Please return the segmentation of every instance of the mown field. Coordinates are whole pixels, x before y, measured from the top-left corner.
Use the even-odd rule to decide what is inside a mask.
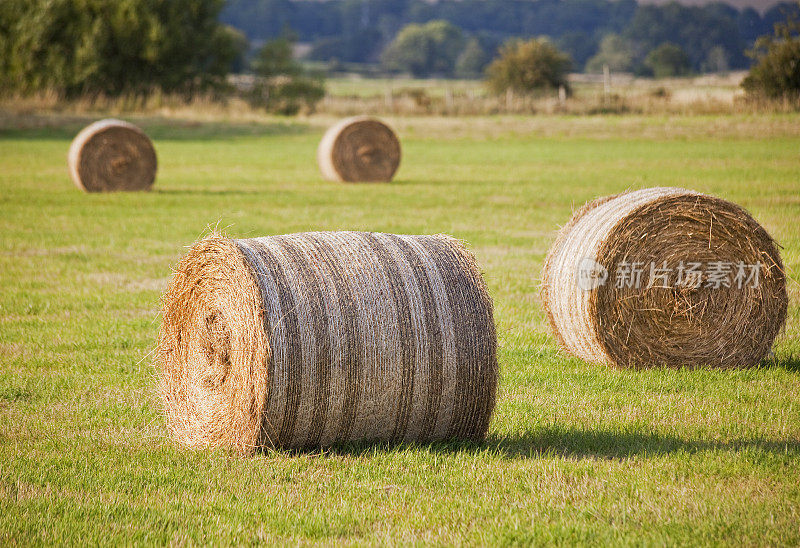
[[[244,124],[135,118],[154,138],[161,165],[155,191],[144,194],[85,195],[72,186],[66,171],[66,152],[72,136],[89,119],[51,118],[5,124],[0,140],[0,544],[177,544],[326,543],[521,544],[800,545],[800,168],[800,115],[665,118],[661,117],[409,118],[392,120],[403,139],[404,159],[394,184],[341,185],[322,181],[315,163],[315,148],[329,118]],[[467,241],[482,265],[494,300],[499,334],[501,377],[498,407],[484,444],[352,445],[319,452],[267,451],[252,458],[179,449],[168,438],[155,388],[152,352],[159,323],[158,300],[177,258],[211,226],[242,237],[316,229],[350,229],[412,233],[447,232]],[[743,371],[661,370],[615,371],[561,355],[547,326],[537,296],[542,260],[557,231],[575,207],[595,196],[654,185],[677,185],[715,194],[746,206],[779,242],[791,277],[789,321],[772,360]]]
[[[740,84],[746,73],[742,72],[711,74],[688,78],[664,78],[660,79],[636,78],[631,73],[615,73],[610,76],[610,88],[609,92],[627,97],[657,90],[685,99],[724,100],[729,102],[735,94],[743,94]],[[383,97],[388,93],[399,93],[405,90],[414,90],[423,91],[432,97],[444,97],[448,92],[452,94],[467,94],[477,97],[488,95],[489,91],[483,80],[462,80],[429,78],[425,79],[417,79],[405,77],[391,78],[366,78],[352,75],[327,78],[325,84],[327,93],[331,97],[351,96],[364,98]],[[572,74],[570,78],[572,90],[578,100],[603,93],[603,78],[601,74]]]

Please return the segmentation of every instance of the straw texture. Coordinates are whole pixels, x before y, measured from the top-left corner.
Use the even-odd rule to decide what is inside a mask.
[[[330,128],[323,137],[318,148],[318,161],[321,172],[325,178],[332,181],[355,182],[390,182],[398,168],[401,156],[401,150],[399,141],[392,129],[382,122],[370,117],[360,116],[343,120]]]
[[[547,257],[543,269],[541,295],[550,324],[563,350],[584,360],[622,367],[742,367],[757,364],[768,354],[785,321],[788,303],[783,266],[776,246],[769,234],[741,207],[721,199],[678,188],[653,188],[598,199],[580,208],[560,232]],[[737,283],[735,269],[737,264],[760,265],[757,282]],[[687,278],[678,284],[678,273],[691,263],[704,265],[707,271],[699,278]],[[726,285],[714,283],[709,269],[717,265],[731,265]],[[586,285],[586,263],[599,265],[594,276],[596,287]],[[631,270],[631,264],[642,267],[640,284],[633,284],[633,275],[620,275]],[[655,279],[648,270],[651,264],[672,276]],[[604,271],[608,278],[601,284]]]
[[[94,123],[83,129],[73,140],[68,155],[68,164],[71,177],[76,186],[87,192],[132,191],[150,190],[154,182],[157,168],[156,154],[150,139],[139,128],[130,123],[114,119],[106,119]]]
[[[455,438],[483,439],[495,404],[497,379],[496,338],[491,301],[474,259],[458,241],[446,236],[415,236],[351,232],[314,232],[240,240],[211,236],[197,242],[183,258],[163,298],[163,320],[159,343],[160,387],[170,429],[181,443],[194,447],[227,446],[246,452],[262,446],[294,448],[324,446],[352,440],[384,440],[427,441]]]

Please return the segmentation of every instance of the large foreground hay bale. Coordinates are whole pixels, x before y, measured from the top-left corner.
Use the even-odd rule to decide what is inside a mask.
[[[402,236],[377,233],[317,232],[238,240],[210,236],[196,243],[180,262],[163,299],[163,322],[159,340],[160,388],[170,429],[181,443],[194,447],[228,446],[247,452],[261,446],[316,447],[352,440],[403,440],[482,439],[494,407],[497,378],[496,341],[492,304],[475,261],[459,242],[447,236]]]
[[[318,147],[318,163],[324,178],[333,181],[356,182],[390,182],[400,164],[401,152],[400,143],[392,129],[382,122],[370,117],[361,116],[345,119],[328,129]]]
[[[81,189],[88,192],[129,191],[150,190],[155,179],[157,164],[156,153],[150,140],[142,130],[130,123],[114,119],[106,119],[93,123],[85,128],[76,136],[71,145],[68,156],[69,171],[73,182]]]
[[[542,299],[549,321],[563,349],[585,360],[625,367],[682,366],[738,367],[755,365],[767,355],[784,323],[788,307],[783,266],[772,238],[744,209],[725,200],[678,188],[652,188],[594,200],[578,210],[559,234],[546,259],[542,277]]]

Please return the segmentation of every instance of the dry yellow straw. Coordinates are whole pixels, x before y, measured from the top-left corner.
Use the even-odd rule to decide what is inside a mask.
[[[494,406],[497,380],[496,340],[491,301],[473,256],[458,241],[446,236],[404,236],[378,233],[317,232],[239,240],[210,236],[196,243],[181,261],[163,298],[163,322],[159,343],[161,391],[170,428],[179,442],[192,447],[228,446],[247,452],[262,446],[291,447],[319,447],[352,440],[406,440],[481,439],[485,435]]]
[[[333,181],[356,182],[390,182],[400,164],[401,152],[400,143],[392,129],[379,120],[363,116],[344,119],[330,128],[323,137],[318,148],[318,161],[321,172],[326,179]]]
[[[87,192],[132,191],[150,190],[154,182],[157,168],[156,154],[150,139],[137,127],[121,120],[107,119],[92,124],[83,129],[74,139],[69,150],[68,163],[71,177],[76,186]]]
[[[739,367],[757,364],[768,354],[785,321],[788,301],[782,263],[773,239],[744,209],[728,201],[678,188],[652,188],[594,200],[578,210],[559,234],[546,259],[542,276],[542,297],[547,316],[561,346],[571,354],[591,362],[600,362],[622,367],[681,366]]]

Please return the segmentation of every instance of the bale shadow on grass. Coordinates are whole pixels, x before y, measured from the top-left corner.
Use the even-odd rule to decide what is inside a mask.
[[[623,431],[594,429],[547,427],[508,436],[490,434],[484,442],[465,441],[436,442],[427,444],[400,442],[363,442],[343,444],[326,449],[322,452],[327,455],[358,457],[409,449],[443,453],[486,453],[508,459],[517,460],[556,456],[566,458],[619,460],[631,458],[653,457],[682,452],[689,454],[708,452],[740,452],[752,450],[775,454],[790,454],[795,457],[800,455],[800,439],[777,440],[741,439],[722,442],[696,439],[684,439],[675,436],[643,431]],[[302,449],[290,453],[306,453]]]
[[[726,441],[718,441],[698,439],[687,439],[655,432],[628,430],[623,431],[595,429],[547,427],[509,437],[503,437],[491,433],[485,444],[508,458],[528,458],[552,454],[565,457],[612,459],[622,459],[636,457],[657,456],[682,452],[692,454],[709,451],[740,452],[752,449],[770,453],[790,453],[800,456],[800,439],[779,440],[741,439]]]
[[[793,354],[789,354],[766,361],[765,360],[764,367],[769,368],[784,369],[790,372],[794,372],[795,373],[800,372],[800,357]]]
[[[263,191],[255,189],[205,189],[199,188],[195,189],[191,188],[177,188],[175,189],[154,189],[150,192],[157,194],[172,195],[182,195],[211,196],[234,195],[264,195]]]
[[[232,122],[177,122],[167,119],[157,119],[152,121],[142,122],[141,128],[155,141],[214,140],[226,138],[301,135],[316,131],[308,125],[296,122],[274,123],[254,122],[250,123]]]

